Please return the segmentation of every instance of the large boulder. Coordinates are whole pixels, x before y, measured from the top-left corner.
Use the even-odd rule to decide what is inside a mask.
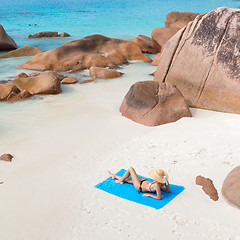
[[[17,44],[15,42],[6,32],[1,24],[0,25],[0,51],[6,51],[13,50],[17,48]]]
[[[61,87],[61,80],[60,76],[56,73],[51,71],[46,71],[36,76],[30,77],[28,77],[18,78],[9,82],[13,85],[17,86],[20,90],[26,90],[32,94],[57,94],[62,92]]]
[[[152,31],[153,47],[159,52],[161,52],[165,46],[168,40],[173,36],[179,31],[179,28],[156,28]]]
[[[128,62],[128,60],[142,60],[146,62],[151,62],[152,60],[141,52],[141,50],[137,44],[130,41],[111,38],[106,37],[101,35],[91,35],[78,40],[68,42],[59,47],[43,53],[38,54],[31,59],[25,63],[18,66],[19,68],[23,68],[41,70],[69,71],[76,71],[85,69],[89,69],[91,66],[102,67],[108,67],[113,68],[117,66]]]
[[[29,56],[33,56],[39,53],[44,52],[40,49],[32,46],[24,46],[22,47],[21,47],[15,50],[13,50],[1,56],[0,57],[1,58],[5,58],[18,57]]]
[[[58,37],[58,32],[46,31],[40,31],[42,32],[38,32],[32,35],[28,35],[28,38],[36,38],[51,37]]]
[[[194,20],[199,13],[187,12],[178,12],[174,11],[167,14],[165,21],[165,27],[168,28],[180,28],[178,29],[185,27],[189,22]]]
[[[176,35],[169,40],[162,53],[154,79],[159,82],[168,82],[176,85],[183,95],[190,106],[200,108],[233,113],[240,113],[240,85],[239,81],[240,77],[240,50],[239,46],[240,32],[239,26],[240,24],[240,10],[223,7],[204,15],[198,15],[193,22],[190,22],[186,28],[182,28]]]
[[[155,126],[176,121],[183,117],[192,117],[191,113],[182,95],[178,89],[174,86],[172,84],[160,83],[152,81],[141,81],[143,82],[138,82],[131,86],[122,103],[120,109],[122,115],[144,125],[151,126]]]
[[[137,37],[133,37],[131,41],[132,41],[138,44],[142,52],[145,53],[153,54],[158,53],[158,50],[154,48],[153,43],[153,42],[152,38],[150,38],[144,35],[138,35]]]
[[[91,67],[89,70],[89,74],[91,78],[95,79],[97,78],[104,79],[108,79],[117,78],[121,76],[121,73],[113,69],[109,69],[100,67]]]
[[[228,174],[223,183],[222,189],[222,193],[225,198],[231,202],[231,203],[240,208],[240,166],[239,166],[235,168]]]

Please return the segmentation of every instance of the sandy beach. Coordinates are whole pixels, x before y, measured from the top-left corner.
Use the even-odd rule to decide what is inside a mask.
[[[240,116],[236,115],[197,109],[191,109],[193,118],[183,118],[177,122],[155,127],[146,127],[121,116],[119,109],[121,103],[130,86],[137,81],[153,79],[150,75],[155,69],[152,65],[137,61],[122,67],[121,72],[125,73],[121,78],[80,85],[64,86],[62,94],[45,96],[40,101],[39,97],[12,104],[2,103],[2,116],[0,120],[0,153],[11,153],[14,157],[12,163],[0,161],[0,181],[4,182],[0,187],[0,240],[34,240],[125,239],[205,239],[240,240],[240,211],[225,200],[221,194],[222,182],[230,170],[239,165]],[[116,172],[122,168],[126,169],[132,165],[139,174],[147,176],[150,169],[163,168],[169,172],[170,183],[184,186],[185,190],[164,208],[157,210],[116,197],[95,188],[95,185],[108,177],[107,170]],[[211,178],[219,194],[219,201],[214,202],[194,183],[197,175]]]

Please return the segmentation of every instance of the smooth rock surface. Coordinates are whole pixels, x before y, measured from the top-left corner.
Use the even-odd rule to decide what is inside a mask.
[[[51,37],[58,37],[58,32],[46,31],[40,31],[42,32],[38,32],[32,35],[31,34],[27,36],[29,37],[27,38],[36,38]]]
[[[189,106],[194,107],[218,111],[233,113],[240,113],[240,86],[239,82],[240,76],[240,50],[239,46],[240,32],[239,28],[240,24],[240,10],[228,8],[219,8],[207,14],[198,15],[193,22],[190,22],[186,28],[182,28],[174,37],[169,40],[162,53],[154,79],[159,82],[168,82],[176,85],[184,96]]]
[[[223,196],[233,204],[239,208],[240,208],[240,166],[239,166],[235,168],[228,174],[223,183],[222,190],[222,192]]]
[[[199,13],[187,12],[178,12],[174,11],[167,14],[165,21],[165,27],[168,28],[180,28],[178,29],[185,27],[189,22],[194,20]]]
[[[114,68],[118,66],[126,63],[130,60],[142,60],[146,62],[153,62],[150,58],[144,55],[139,47],[136,43],[130,41],[118,39],[110,38],[100,35],[91,35],[78,40],[68,42],[59,47],[46,52],[41,53],[35,56],[27,62],[22,64],[16,67],[29,69],[42,70],[69,71],[77,71],[85,69],[88,69],[93,66],[102,67],[107,67]]]
[[[138,82],[131,86],[122,103],[120,109],[122,115],[144,125],[151,126],[155,126],[176,121],[183,117],[192,117],[191,113],[181,93],[176,87],[171,84],[160,83],[152,81],[141,81],[143,82]]]
[[[77,79],[73,77],[66,77],[62,79],[61,82],[63,84],[73,84],[77,83]]]
[[[144,35],[138,35],[137,37],[133,37],[131,41],[132,41],[138,44],[138,45],[143,53],[145,53],[154,54],[158,52],[158,50],[154,48],[153,44],[153,40],[150,38]]]
[[[168,40],[173,36],[179,31],[179,28],[156,28],[152,31],[152,35],[153,43],[154,48],[158,50],[158,52],[161,52],[165,46]]]
[[[104,79],[108,79],[117,78],[121,76],[121,73],[113,69],[110,69],[98,67],[91,67],[89,70],[89,74],[91,78],[95,79],[97,78]]]
[[[161,56],[161,52],[157,54],[154,58],[152,62],[152,66],[153,65],[157,66],[159,62]]]
[[[40,49],[32,46],[24,46],[22,47],[21,47],[15,50],[13,50],[1,56],[0,57],[1,58],[7,58],[16,57],[29,56],[33,56],[39,53],[44,52]]]
[[[0,51],[4,51],[13,50],[17,48],[17,44],[15,42],[6,32],[1,24],[0,25]]]

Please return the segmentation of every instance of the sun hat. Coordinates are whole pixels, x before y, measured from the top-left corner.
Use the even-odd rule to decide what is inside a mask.
[[[156,169],[149,172],[150,177],[151,177],[156,181],[160,183],[164,184],[166,183],[165,179],[165,177],[168,182],[169,178],[169,177],[166,171],[161,169]]]

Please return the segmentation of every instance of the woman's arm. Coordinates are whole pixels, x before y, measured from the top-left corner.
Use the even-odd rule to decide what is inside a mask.
[[[161,200],[161,193],[160,184],[157,183],[156,190],[157,197],[156,195],[148,194],[144,194],[141,196],[147,197],[151,197],[157,200]]]
[[[161,188],[162,191],[170,193],[171,191],[169,183],[167,179],[166,178],[166,183],[165,184],[166,188]]]

